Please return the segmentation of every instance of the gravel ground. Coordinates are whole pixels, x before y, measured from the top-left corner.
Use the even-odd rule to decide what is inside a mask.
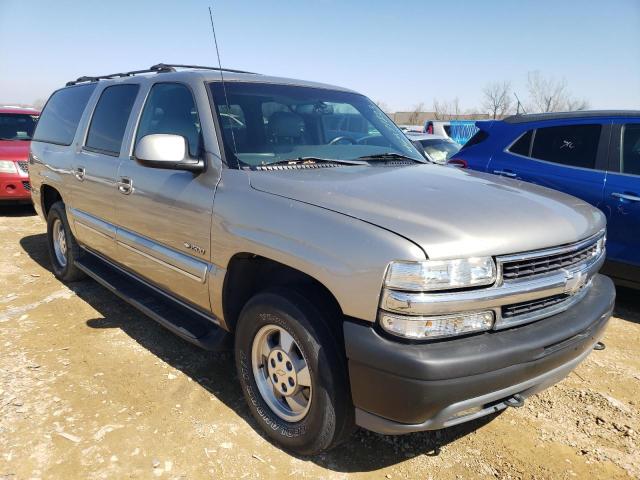
[[[640,301],[638,292],[619,289],[617,309],[604,338],[608,349],[594,353],[562,383],[527,401],[524,407],[460,427],[392,438],[359,430],[345,446],[315,458],[294,457],[273,446],[260,433],[243,401],[231,355],[206,353],[180,340],[90,280],[65,286],[49,272],[43,222],[28,208],[0,208],[0,479],[57,478],[260,478],[264,477],[339,478],[419,478],[423,479],[494,478],[640,478]]]

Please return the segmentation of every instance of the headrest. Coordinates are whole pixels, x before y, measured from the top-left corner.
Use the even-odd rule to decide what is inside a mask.
[[[269,127],[272,135],[276,137],[288,137],[297,138],[303,136],[305,127],[302,117],[292,112],[278,111],[272,114],[269,119]]]

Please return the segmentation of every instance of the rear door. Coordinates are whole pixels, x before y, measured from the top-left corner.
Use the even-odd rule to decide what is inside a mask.
[[[115,201],[119,225],[117,232],[117,261],[126,268],[166,291],[205,309],[210,308],[206,279],[210,269],[210,235],[214,195],[220,172],[209,164],[203,173],[153,168],[139,164],[132,156],[136,144],[143,136],[151,134],[174,134],[186,137],[191,158],[204,157],[204,147],[198,108],[190,85],[177,82],[159,82],[151,85],[141,110],[137,127],[130,134],[130,155],[123,159],[118,172],[118,182],[122,188],[117,190]]]
[[[611,169],[607,176],[604,198],[605,206],[604,210],[608,218],[607,247],[607,257],[611,260],[640,267],[640,118],[633,122],[615,121],[613,127],[610,154],[610,165]],[[627,268],[615,276],[626,276],[624,272],[631,273]],[[635,272],[640,273],[640,268]]]
[[[123,154],[122,144],[132,108],[139,90],[139,84],[117,84],[106,87],[101,93],[92,114],[83,142],[76,151],[72,168],[74,178],[73,187],[73,205],[71,209],[77,238],[84,245],[110,258],[115,256],[115,202],[117,189],[116,178],[118,167]]]
[[[600,208],[602,204],[610,131],[610,123],[590,120],[581,120],[569,124],[547,126],[541,123],[536,129],[534,124],[501,152],[493,156],[488,167],[490,173],[533,183],[574,195]]]

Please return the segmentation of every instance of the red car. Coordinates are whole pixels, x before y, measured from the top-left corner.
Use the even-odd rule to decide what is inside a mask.
[[[30,143],[40,112],[32,109],[8,107],[0,107],[0,203],[5,203],[6,201],[31,203],[30,185],[28,173],[28,162]]]

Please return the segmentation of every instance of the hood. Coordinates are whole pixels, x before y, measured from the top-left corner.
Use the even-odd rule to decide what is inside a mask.
[[[356,218],[394,232],[412,241],[421,247],[430,259],[442,259],[516,253],[571,243],[594,234],[605,227],[604,217],[599,210],[574,197],[528,183],[506,179],[502,177],[449,167],[430,164],[400,167],[363,166],[275,171],[250,171],[250,182],[254,189],[325,208]]]
[[[30,141],[12,140],[9,141],[5,140],[0,140],[0,159],[3,160],[24,161],[28,160],[30,144]]]

